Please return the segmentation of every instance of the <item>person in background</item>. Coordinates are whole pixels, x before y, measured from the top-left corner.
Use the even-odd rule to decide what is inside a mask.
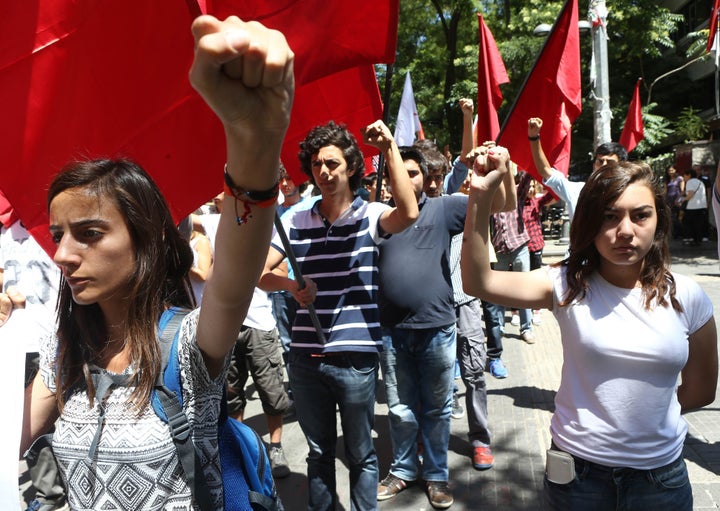
[[[686,241],[685,243],[692,246],[699,246],[706,235],[707,225],[707,199],[704,182],[697,178],[697,174],[694,169],[688,168],[683,173],[683,178],[685,182],[685,194],[683,200],[685,204],[683,219],[683,229]]]
[[[522,273],[492,271],[487,257],[489,209],[486,202],[508,171],[509,156],[505,148],[494,148],[486,168],[473,176],[461,263],[465,292],[511,306],[551,309],[562,334],[563,368],[550,428],[552,439],[546,465],[544,498],[547,509],[562,511],[586,510],[667,509],[687,511],[693,510],[693,494],[682,453],[688,427],[681,414],[712,403],[715,398],[718,373],[717,333],[710,299],[693,279],[670,271],[669,237],[671,221],[662,186],[649,166],[641,163],[610,162],[592,173],[580,194],[571,227],[569,257],[549,268]]]
[[[666,189],[666,201],[671,211],[673,223],[672,228],[673,238],[680,238],[682,233],[682,227],[680,215],[681,209],[680,209],[685,191],[685,181],[678,173],[674,166],[670,166],[667,170],[665,175]]]
[[[529,173],[525,172],[521,179],[521,186],[524,180],[531,179],[531,182],[524,199],[519,197],[519,201],[524,201],[523,214],[523,221],[530,237],[528,248],[530,255],[530,271],[541,268],[542,266],[542,256],[545,243],[541,221],[543,208],[555,202],[555,198],[550,192],[542,193],[542,185],[531,177]],[[532,320],[535,325],[541,324],[541,315],[539,310],[534,310]]]
[[[570,220],[572,220],[579,195],[585,183],[569,181],[564,174],[551,166],[544,153],[540,137],[540,132],[543,125],[542,119],[534,117],[528,120],[528,137],[534,164],[539,174],[543,179],[542,184],[553,191],[557,196],[567,204]],[[627,161],[628,156],[627,151],[621,144],[614,142],[607,142],[597,146],[593,162],[593,172],[611,161]]]
[[[193,228],[192,216],[188,216],[178,226],[181,235],[188,241],[193,252],[193,263],[189,274],[196,303],[201,303],[205,284],[209,275],[212,264],[212,250],[210,241],[204,233]]]
[[[272,312],[272,304],[266,292],[256,287],[252,299],[248,312],[233,349],[227,381],[227,389],[228,415],[242,422],[246,405],[245,386],[250,375],[260,399],[269,434],[270,440],[267,451],[273,477],[282,478],[289,476],[291,471],[282,446],[283,415],[287,412],[290,406],[290,401],[283,382],[282,359],[280,353],[275,319]]]

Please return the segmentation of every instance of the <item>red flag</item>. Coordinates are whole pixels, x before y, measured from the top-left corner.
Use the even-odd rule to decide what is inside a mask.
[[[479,143],[490,140],[495,140],[500,130],[497,113],[497,109],[502,105],[503,97],[499,85],[510,82],[501,56],[497,48],[493,35],[486,25],[482,15],[478,13],[479,33],[478,72],[478,93],[477,106],[478,114],[475,126],[475,141]]]
[[[509,115],[504,124],[498,139],[498,144],[509,148],[511,158],[522,169],[530,171],[535,177],[539,177],[534,166],[527,135],[527,122],[530,117],[539,117],[544,121],[542,145],[549,162],[555,168],[567,175],[569,167],[572,124],[581,112],[581,93],[578,12],[577,0],[567,0],[554,26]]]
[[[710,52],[713,48],[714,43],[717,32],[718,22],[718,18],[720,11],[720,0],[715,0],[711,12],[710,19],[709,32],[709,36],[707,44],[707,51]]]
[[[345,124],[357,139],[365,156],[370,157],[378,152],[374,147],[363,145],[360,129],[375,121],[382,118],[382,102],[373,66],[367,65],[337,73],[297,88],[290,125],[286,134],[281,157],[284,165],[295,182],[300,184],[309,178],[300,170],[298,156],[299,145],[312,127],[332,121]]]
[[[628,153],[633,150],[644,137],[644,128],[641,109],[640,90],[640,85],[641,79],[638,79],[635,87],[633,96],[629,106],[628,112],[623,130],[619,139],[619,143],[625,147]]]
[[[182,218],[221,189],[225,152],[223,130],[218,120],[190,86],[186,75],[191,64],[193,40],[189,29],[193,16],[205,9],[222,17],[231,11],[244,19],[256,18],[285,33],[296,54],[297,84],[337,71],[360,65],[393,60],[399,0],[370,0],[360,4],[347,0],[322,3],[318,0],[267,0],[243,3],[236,0],[151,0],[54,0],[50,2],[10,2],[0,20],[3,37],[0,43],[0,153],[2,160],[0,187],[26,226],[48,251],[54,250],[47,237],[45,196],[48,183],[62,165],[73,158],[130,156],[150,172],[162,190],[176,219]],[[325,28],[310,31],[309,26]]]
[[[331,0],[256,0],[252,1],[230,0],[213,0],[208,2],[212,7],[210,12],[220,18],[233,15],[258,21],[269,27],[282,31],[295,54],[295,83],[308,83],[326,75],[368,63],[394,63],[399,13],[399,0]]]

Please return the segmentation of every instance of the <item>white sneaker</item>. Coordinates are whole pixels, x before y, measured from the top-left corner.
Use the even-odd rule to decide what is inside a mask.
[[[533,312],[533,316],[532,323],[535,325],[540,325],[542,321],[542,319],[541,314],[539,310],[537,310]]]
[[[520,319],[518,314],[513,314],[511,320],[511,325],[515,326],[519,326],[520,324]]]

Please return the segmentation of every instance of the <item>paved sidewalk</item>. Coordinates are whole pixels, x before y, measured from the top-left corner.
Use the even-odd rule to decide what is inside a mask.
[[[540,502],[544,467],[544,453],[550,442],[549,423],[562,362],[558,326],[551,314],[543,310],[541,325],[535,327],[537,342],[529,346],[521,340],[517,328],[507,323],[503,359],[509,371],[509,378],[499,380],[488,375],[489,412],[496,463],[492,469],[480,472],[473,469],[469,458],[471,450],[466,435],[467,419],[453,420],[449,460],[451,484],[454,488],[455,502],[451,510],[513,511],[542,509]],[[716,401],[705,409],[685,415],[691,427],[685,450],[695,497],[695,510],[720,509],[720,388]],[[283,445],[293,473],[287,478],[276,482],[287,511],[307,510],[306,465],[307,445],[297,422],[290,418],[284,426]],[[702,285],[713,301],[716,311],[720,314],[720,275],[715,244],[711,242],[697,248],[687,248],[673,243],[673,270],[693,276]],[[381,479],[387,473],[391,458],[387,410],[380,381],[375,427]],[[432,510],[421,486],[412,486],[393,499],[379,504],[380,510]],[[268,440],[259,400],[251,387],[247,390],[250,397],[246,411],[246,421]],[[350,510],[347,467],[344,463],[344,456],[340,455],[336,463],[340,510]],[[545,263],[558,261],[566,249],[549,241],[545,251]],[[343,452],[342,434],[338,424],[338,454]],[[464,388],[461,381],[457,380],[463,396]],[[20,489],[28,489],[26,478]]]

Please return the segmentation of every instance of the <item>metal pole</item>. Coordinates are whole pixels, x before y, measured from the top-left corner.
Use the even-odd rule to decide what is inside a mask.
[[[594,96],[594,150],[599,145],[611,141],[611,112],[609,104],[610,99],[608,69],[607,35],[606,24],[608,11],[604,0],[590,0],[589,19],[592,25],[594,70],[595,77],[593,90]]]
[[[279,216],[276,211],[274,220],[274,224],[285,250],[286,256],[293,270],[295,278],[300,289],[304,288],[306,284],[302,274],[300,270],[296,259]],[[314,304],[311,303],[306,306],[312,322],[321,343],[325,345],[326,339],[322,327],[314,307]]]

